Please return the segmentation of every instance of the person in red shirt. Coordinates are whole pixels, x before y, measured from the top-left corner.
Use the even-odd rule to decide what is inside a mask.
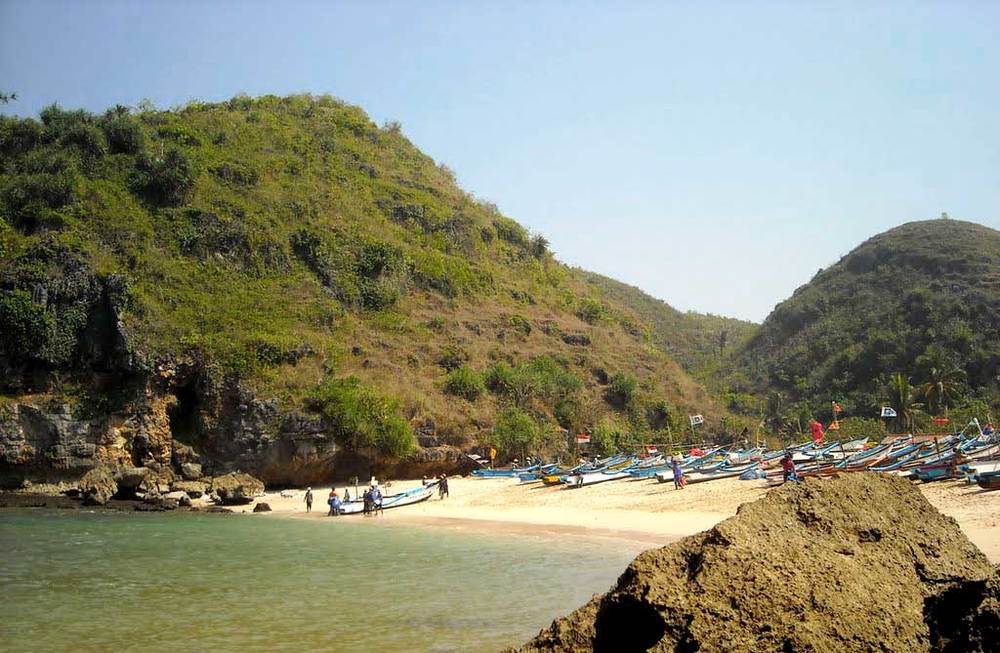
[[[795,477],[795,468],[791,453],[786,453],[782,461],[783,477],[785,482]]]

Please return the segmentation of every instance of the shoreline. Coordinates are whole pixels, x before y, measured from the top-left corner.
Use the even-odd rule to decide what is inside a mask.
[[[304,490],[265,493],[249,504],[228,507],[234,514],[256,514],[268,517],[317,520],[330,519],[332,523],[368,523],[386,527],[411,526],[448,531],[514,535],[615,544],[637,551],[665,545],[710,528],[736,513],[740,505],[760,498],[769,491],[765,482],[723,479],[674,490],[671,484],[624,480],[575,489],[520,484],[511,479],[454,478],[449,479],[451,494],[443,501],[436,496],[417,504],[390,510],[372,519],[357,514],[329,519],[325,502],[329,487],[314,488],[313,512],[305,513]],[[987,492],[958,480],[917,485],[926,499],[939,511],[956,520],[965,535],[995,564],[1000,564],[1000,492]],[[121,512],[135,511],[134,502],[115,502],[103,507],[86,507],[67,497],[14,492],[0,494],[0,514],[7,509],[31,508],[107,510]],[[418,481],[392,481],[383,490],[389,494],[420,485]],[[212,504],[205,499],[194,500],[199,513],[208,513]],[[252,513],[258,503],[268,503],[271,512]]]

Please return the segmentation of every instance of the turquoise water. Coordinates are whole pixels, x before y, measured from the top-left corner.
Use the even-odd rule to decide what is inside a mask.
[[[10,651],[161,651],[166,649],[209,651],[492,651],[524,641],[557,616],[580,606],[594,593],[606,591],[636,552],[616,544],[462,532],[449,529],[377,525],[360,521],[305,520],[253,516],[87,513],[64,511],[0,512],[0,642]]]

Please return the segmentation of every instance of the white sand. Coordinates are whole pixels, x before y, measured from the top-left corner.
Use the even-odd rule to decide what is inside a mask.
[[[725,479],[691,485],[680,491],[654,480],[619,480],[577,489],[518,484],[514,479],[455,478],[449,478],[450,497],[440,501],[436,496],[423,503],[392,510],[366,521],[388,525],[416,524],[445,529],[469,529],[622,540],[640,548],[661,545],[708,528],[734,514],[740,504],[757,499],[767,492],[766,482]],[[945,481],[919,486],[931,503],[945,514],[954,517],[965,533],[995,563],[1000,563],[1000,492],[985,492],[959,481]],[[302,489],[291,499],[272,492],[259,499],[272,507],[272,515],[325,518],[329,488],[313,488],[314,500],[313,513],[306,515]],[[417,486],[420,481],[394,481],[384,491],[389,494]],[[367,518],[360,516],[345,516],[331,522],[345,523]]]

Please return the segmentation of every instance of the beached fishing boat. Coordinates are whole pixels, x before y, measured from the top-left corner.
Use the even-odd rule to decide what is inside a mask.
[[[425,486],[418,487],[399,493],[383,497],[381,507],[382,510],[416,504],[424,501],[430,498],[437,489],[438,483],[436,481]],[[364,510],[364,504],[363,500],[357,499],[342,504],[341,510],[341,514],[345,515],[356,514],[362,514]]]
[[[480,478],[491,478],[516,477],[520,474],[538,470],[541,466],[537,464],[527,467],[517,467],[494,469],[486,468],[473,470],[471,473],[472,476]]]
[[[758,463],[749,463],[747,464],[737,465],[708,472],[702,472],[696,471],[685,474],[687,484],[692,484],[727,478],[737,477],[750,469],[757,469]],[[674,479],[671,477],[670,482]]]
[[[979,487],[985,490],[1000,490],[1000,471],[996,472],[993,472],[981,474],[977,476],[977,483]]]

